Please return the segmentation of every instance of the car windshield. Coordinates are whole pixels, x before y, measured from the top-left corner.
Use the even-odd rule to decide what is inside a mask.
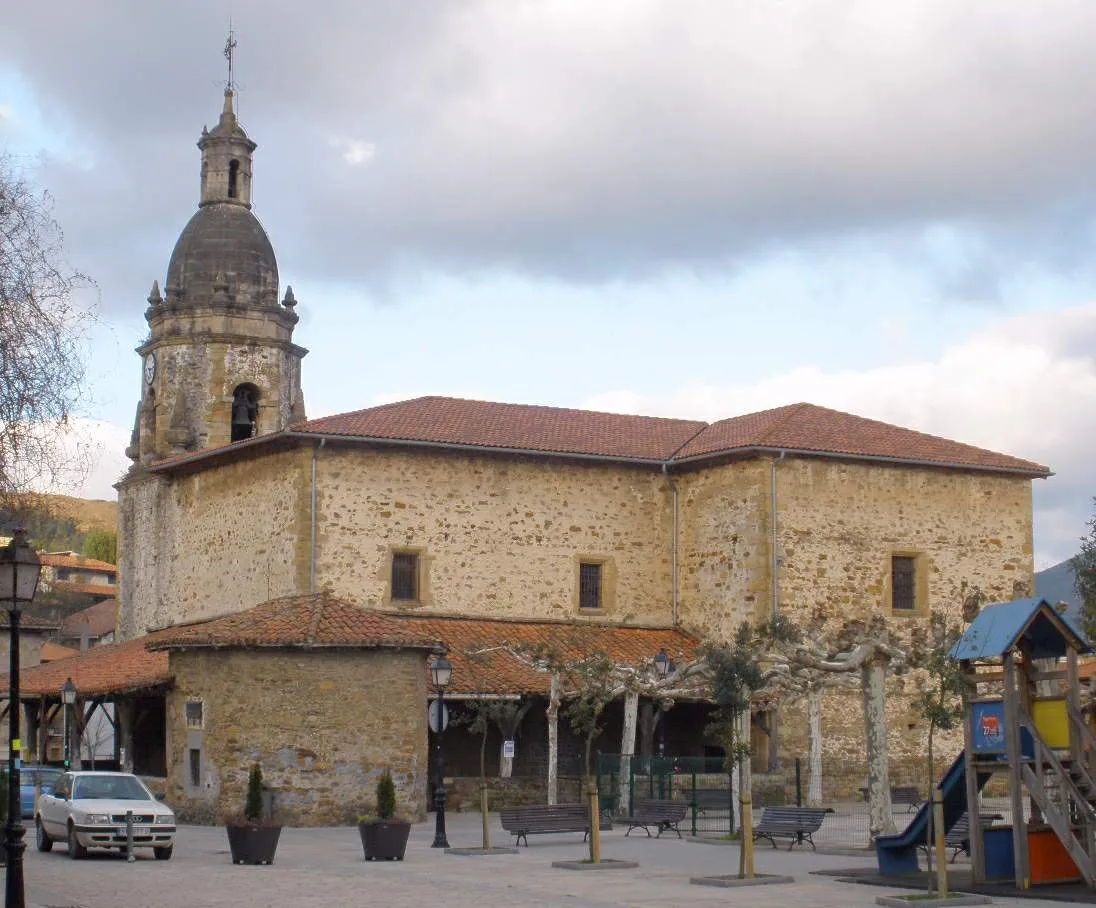
[[[129,800],[147,800],[151,797],[148,792],[137,778],[132,776],[90,776],[75,778],[73,785],[73,799],[106,799]]]
[[[23,769],[20,774],[21,785],[25,785],[34,786],[40,784],[43,789],[52,789],[52,788],[60,774],[60,770],[38,769]]]

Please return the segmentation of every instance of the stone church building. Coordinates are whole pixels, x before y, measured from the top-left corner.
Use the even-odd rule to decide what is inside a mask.
[[[212,818],[241,804],[248,763],[259,759],[289,821],[304,823],[344,821],[371,800],[376,773],[391,767],[406,810],[422,814],[428,793],[427,660],[445,650],[456,668],[448,697],[544,698],[549,679],[512,655],[515,647],[540,642],[603,649],[617,660],[643,665],[664,648],[678,662],[692,658],[699,643],[726,639],[743,620],[824,612],[833,617],[879,614],[904,627],[959,602],[965,586],[976,585],[992,600],[1009,599],[1033,580],[1031,480],[1050,475],[1043,465],[805,403],[708,422],[430,397],[308,420],[301,385],[305,350],[294,341],[297,302],[290,287],[281,288],[274,248],[252,209],[254,144],[237,120],[230,89],[217,125],[201,134],[200,202],[148,299],[149,338],[139,347],[140,400],[128,454],[134,463],[120,484],[118,643],[26,674],[26,695],[46,703],[69,673],[84,696],[118,703],[122,763],[165,778],[170,801],[185,816]],[[825,713],[825,751],[863,759],[863,727],[856,701],[834,695]],[[670,752],[704,754],[704,705],[679,703],[662,716]],[[805,751],[802,704],[764,721],[768,759]],[[518,729],[514,774],[544,763],[544,709],[533,708]],[[903,702],[895,702],[894,760],[916,757],[924,747]],[[454,774],[474,775],[479,764],[455,754]],[[620,747],[618,708],[602,747]],[[652,747],[649,720],[636,750]]]

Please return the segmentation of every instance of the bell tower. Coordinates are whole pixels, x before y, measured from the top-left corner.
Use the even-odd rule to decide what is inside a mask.
[[[145,464],[187,451],[227,444],[278,431],[306,417],[300,383],[301,361],[308,351],[291,341],[298,316],[291,286],[279,300],[278,264],[267,234],[252,211],[253,142],[238,121],[232,67],[235,42],[231,35],[225,48],[230,74],[219,119],[213,130],[203,128],[198,144],[201,154],[199,206],[175,243],[162,292],[158,281],[152,285],[145,314],[151,333],[137,349],[142,358],[141,394],[128,457]]]

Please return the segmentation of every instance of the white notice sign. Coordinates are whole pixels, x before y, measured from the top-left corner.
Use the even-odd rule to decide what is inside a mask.
[[[515,744],[514,740],[505,740],[503,743],[503,758],[513,759],[515,755]]]

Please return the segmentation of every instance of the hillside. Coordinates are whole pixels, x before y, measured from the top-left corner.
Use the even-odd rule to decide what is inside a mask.
[[[58,495],[43,495],[44,503],[54,515],[71,518],[80,530],[85,533],[94,530],[105,530],[116,533],[118,524],[118,505],[116,500],[90,500]]]

